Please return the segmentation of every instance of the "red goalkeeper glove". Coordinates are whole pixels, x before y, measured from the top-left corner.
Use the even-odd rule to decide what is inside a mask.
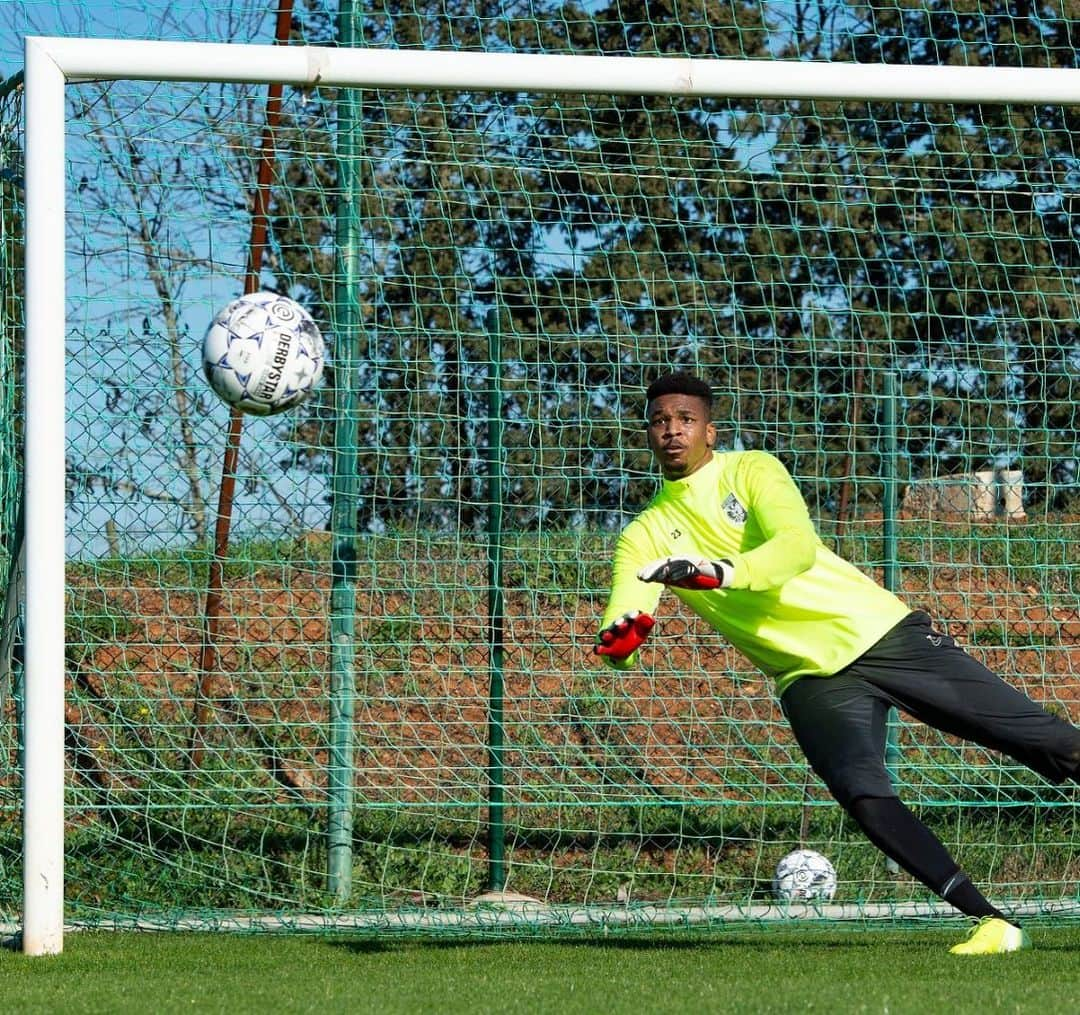
[[[600,631],[594,650],[596,654],[607,656],[615,661],[622,661],[634,653],[644,642],[655,623],[654,619],[651,615],[638,611],[625,614]]]
[[[668,586],[691,590],[707,590],[728,587],[734,578],[734,566],[729,560],[720,560],[714,561],[682,557],[667,557],[647,563],[636,575],[643,582],[658,582]]]

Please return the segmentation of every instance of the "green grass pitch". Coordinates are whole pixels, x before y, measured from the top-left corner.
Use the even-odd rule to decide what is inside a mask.
[[[711,932],[706,938],[692,933],[544,941],[430,943],[393,939],[88,932],[68,934],[62,956],[31,959],[11,950],[0,952],[0,991],[5,1011],[15,1013],[281,1013],[578,1013],[824,1012],[954,1013],[1029,1012],[1047,1015],[1074,1013],[1080,992],[1080,927],[1033,928],[1034,950],[1006,956],[962,960],[946,953],[964,927],[952,922],[946,928],[902,930],[751,927]]]

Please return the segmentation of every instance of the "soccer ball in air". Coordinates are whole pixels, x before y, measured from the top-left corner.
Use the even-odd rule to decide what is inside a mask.
[[[212,390],[226,402],[248,413],[263,416],[279,413],[297,405],[308,397],[322,378],[326,350],[319,329],[308,312],[292,299],[270,292],[262,291],[238,297],[216,314],[205,334],[202,351],[203,369]]]
[[[837,878],[835,870],[830,861],[818,852],[806,849],[800,849],[792,852],[781,859],[777,866],[773,881],[773,891],[778,900],[785,902],[826,901],[833,899],[837,886]]]

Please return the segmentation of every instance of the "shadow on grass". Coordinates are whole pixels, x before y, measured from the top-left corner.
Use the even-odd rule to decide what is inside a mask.
[[[657,934],[643,935],[521,936],[475,939],[454,938],[446,939],[400,938],[396,939],[352,938],[331,938],[326,941],[326,945],[356,954],[387,954],[396,952],[425,950],[438,951],[487,949],[509,945],[557,946],[589,949],[651,952],[662,951],[688,951],[703,948],[730,950],[757,949],[774,945],[787,948],[804,945],[820,949],[864,950],[880,946],[880,939],[877,943],[847,931],[809,929],[801,931],[786,928],[782,931],[763,929],[757,930],[742,928],[737,931],[714,931],[707,934],[689,932],[685,935]],[[902,943],[906,935],[895,931],[898,943]]]
[[[883,947],[947,954],[947,948],[960,941],[968,925],[962,920],[949,920],[905,927],[870,927],[855,925],[841,927],[744,927],[680,932],[625,934],[584,933],[577,935],[520,935],[505,937],[429,939],[404,937],[387,939],[341,937],[326,939],[325,944],[357,955],[478,950],[508,945],[560,946],[601,951],[641,952],[685,952],[700,950],[733,955],[776,948],[786,953],[804,948],[812,952],[855,955],[880,951]],[[1025,923],[1033,942],[1032,954],[1037,962],[1040,954],[1053,962],[1068,954],[1070,959],[1080,953],[1080,921],[1036,919]]]

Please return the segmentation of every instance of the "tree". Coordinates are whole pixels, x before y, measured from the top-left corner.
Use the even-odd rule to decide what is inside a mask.
[[[593,432],[609,438],[636,412],[645,374],[659,363],[689,361],[721,322],[702,298],[718,271],[700,254],[717,251],[723,227],[704,210],[719,199],[694,181],[694,167],[716,159],[714,126],[687,105],[673,125],[662,111],[667,104],[589,97],[587,108],[566,100],[478,94],[433,96],[384,92],[363,95],[363,208],[368,281],[356,295],[370,342],[359,380],[367,395],[362,461],[364,525],[411,519],[470,527],[483,524],[486,432],[489,327],[499,330],[510,514],[521,525],[570,523],[590,516],[613,525],[643,497],[649,485],[642,456],[629,455],[641,478],[626,485],[626,452],[565,436]],[[363,21],[366,44],[562,52],[620,52],[627,30],[614,11],[534,4],[526,17],[507,19],[501,5],[402,4]],[[321,210],[298,227],[297,201],[318,200],[281,190],[277,195],[280,278],[316,278],[319,245],[331,232]],[[718,50],[726,35],[708,28],[689,34],[666,20],[660,52],[695,41]],[[317,136],[332,117],[331,96],[308,105],[297,141]],[[319,153],[308,147],[294,152],[284,178],[312,180]],[[582,116],[580,143],[566,144],[564,119]],[[692,19],[705,26],[714,5],[702,5]],[[681,176],[674,190],[664,180],[670,170]],[[658,131],[668,152],[646,140]],[[296,240],[318,228],[318,242]],[[560,259],[557,248],[580,253]]]
[[[1060,508],[1077,495],[1076,379],[1069,362],[1077,355],[1074,298],[1080,247],[1068,221],[1076,110],[1027,106],[925,107],[915,112],[877,105],[853,119],[855,144],[870,147],[881,178],[893,180],[894,197],[877,206],[872,235],[878,264],[893,267],[892,299],[898,311],[875,341],[904,375],[915,437],[908,448],[915,470],[926,469],[933,457],[951,471],[1022,462],[1031,498]],[[835,56],[864,62],[973,63],[994,66],[1076,66],[1075,31],[1070,21],[1030,4],[985,3],[967,8],[938,2],[915,9],[869,9],[867,30],[850,36]],[[930,390],[919,391],[926,376]]]
[[[370,345],[359,378],[367,398],[362,460],[365,526],[411,520],[470,526],[482,524],[488,326],[499,329],[511,515],[520,524],[617,523],[653,489],[644,460],[618,435],[640,415],[644,384],[661,366],[690,365],[707,373],[721,392],[720,417],[730,444],[767,447],[785,458],[821,509],[836,509],[841,485],[854,473],[860,497],[880,494],[878,399],[883,368],[900,370],[906,395],[906,454],[911,474],[963,471],[1022,459],[1033,494],[1058,504],[1076,487],[1075,343],[1070,306],[1077,253],[1067,210],[1072,114],[1061,110],[898,108],[895,104],[655,100],[648,97],[364,94],[362,115],[366,281],[357,295]],[[552,1],[511,16],[471,4],[396,3],[362,21],[369,45],[553,52],[910,62],[1074,61],[1067,22],[1001,3],[957,13],[943,3],[884,11],[833,4],[659,4],[638,0],[584,8]],[[310,240],[284,245],[280,278],[317,276]],[[314,109],[330,138],[333,96]],[[291,197],[282,192],[280,234],[286,236]]]

